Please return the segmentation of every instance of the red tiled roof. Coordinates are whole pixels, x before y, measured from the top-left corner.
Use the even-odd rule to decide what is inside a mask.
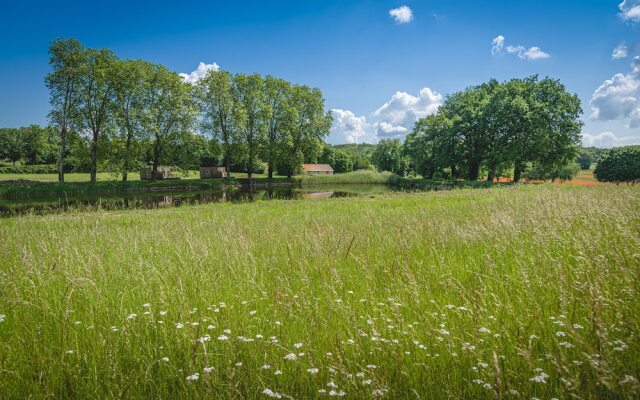
[[[305,172],[333,172],[333,168],[328,164],[302,164],[302,167]]]

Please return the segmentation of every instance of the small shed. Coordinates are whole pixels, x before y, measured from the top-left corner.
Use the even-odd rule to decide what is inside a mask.
[[[156,175],[155,179],[159,180],[166,179],[179,179],[179,177],[172,175],[171,171],[171,167],[165,166],[158,166]],[[140,174],[140,180],[153,180],[153,166],[148,166],[141,169]]]
[[[333,175],[334,171],[332,167],[328,164],[302,164],[302,169],[304,174],[311,175]]]
[[[224,167],[200,167],[200,178],[202,179],[215,178],[226,178],[227,176],[226,168]]]

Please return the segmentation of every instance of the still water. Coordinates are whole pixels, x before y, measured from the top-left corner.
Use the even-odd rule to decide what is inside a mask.
[[[321,185],[323,186],[255,188],[252,190],[248,188],[240,188],[223,190],[161,193],[155,192],[110,194],[88,194],[70,197],[60,195],[52,197],[41,197],[29,199],[0,199],[0,216],[7,216],[31,213],[40,214],[65,212],[71,210],[118,210],[139,208],[144,209],[178,207],[186,205],[227,202],[242,203],[263,200],[309,200],[326,198],[367,196],[389,192],[396,189],[383,185]]]

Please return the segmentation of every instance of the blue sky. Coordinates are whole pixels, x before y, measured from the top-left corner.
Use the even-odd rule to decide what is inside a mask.
[[[388,137],[403,137],[418,118],[436,110],[444,95],[493,78],[503,80],[535,74],[560,79],[571,92],[577,93],[583,102],[585,143],[605,146],[640,143],[640,59],[633,59],[640,55],[640,0],[496,1],[492,2],[435,0],[429,1],[212,1],[183,3],[160,1],[115,1],[105,2],[65,1],[49,2],[9,2],[3,5],[0,31],[0,126],[19,126],[33,123],[46,124],[49,97],[43,81],[48,69],[47,45],[57,37],[75,37],[89,47],[111,47],[121,58],[140,58],[164,64],[177,72],[190,73],[202,62],[235,72],[269,74],[322,89],[328,109],[334,109],[334,125],[329,141],[333,143],[373,141]]]

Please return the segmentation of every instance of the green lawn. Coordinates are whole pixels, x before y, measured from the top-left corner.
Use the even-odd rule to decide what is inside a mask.
[[[344,394],[349,398],[575,398],[638,398],[640,394],[640,187],[586,187],[546,184],[538,185],[308,201],[273,201],[238,205],[220,204],[167,209],[76,213],[0,219],[0,397],[4,399],[45,398],[270,398],[321,398]]]

